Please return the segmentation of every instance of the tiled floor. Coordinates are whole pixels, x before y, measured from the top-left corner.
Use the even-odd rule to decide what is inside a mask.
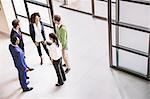
[[[69,52],[71,65],[72,69],[67,75],[67,80],[63,87],[59,88],[55,87],[56,80],[56,75],[54,69],[44,51],[42,50],[44,54],[44,64],[41,66],[39,63],[40,60],[38,56],[36,48],[32,42],[30,37],[24,35],[25,48],[26,54],[26,61],[31,68],[32,66],[35,70],[28,73],[30,78],[30,82],[29,86],[35,87],[32,91],[24,93],[23,94],[18,81],[17,71],[14,65],[8,49],[9,40],[9,36],[0,35],[0,74],[0,99],[59,99],[150,99],[150,82],[141,79],[125,73],[114,70],[109,67],[108,54],[108,43],[107,22],[95,19],[90,16],[83,14],[60,8],[55,5],[55,13],[61,15],[63,20],[67,27],[69,32]]]

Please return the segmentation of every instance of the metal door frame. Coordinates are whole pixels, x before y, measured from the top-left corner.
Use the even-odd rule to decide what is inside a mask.
[[[121,22],[119,22],[120,15],[119,17],[120,3],[118,2],[122,1],[136,3],[146,5],[150,5],[150,2],[149,1],[145,1],[131,0],[117,0],[116,5],[117,3],[116,8],[117,6],[116,11],[116,20],[112,20],[112,14],[111,10],[112,12],[111,0],[108,0],[108,32],[109,48],[109,61],[110,67],[111,67],[118,70],[126,72],[130,74],[132,74],[138,77],[143,78],[147,80],[150,80],[150,29],[143,27],[130,24]],[[142,32],[147,33],[149,34],[148,53],[147,53],[133,49],[120,45],[119,44],[119,28],[117,27],[122,27],[135,30],[137,31],[141,31]],[[140,73],[126,68],[120,67],[118,63],[119,61],[119,55],[118,50],[122,50],[132,53],[142,56],[147,57],[148,60],[147,65],[147,74],[145,75]],[[116,26],[117,31],[116,29],[115,33],[116,31],[116,45],[113,45],[112,40],[112,25]],[[116,65],[117,66],[113,65],[113,56],[112,49],[115,48],[116,50]]]
[[[54,29],[54,33],[56,30],[55,29],[55,25],[53,21],[52,21],[54,14],[52,0],[47,0],[47,4],[42,3],[34,0],[23,0],[24,2],[26,11],[27,17],[23,15],[18,14],[16,11],[15,4],[14,6],[14,2],[15,1],[11,0],[15,15],[18,20],[18,16],[21,17],[28,19],[29,22],[30,16],[29,11],[27,3],[36,4],[34,5],[41,6],[47,8],[48,8],[49,12],[49,19],[51,19],[50,21],[53,23],[53,26],[49,25],[51,24],[44,23],[43,22],[44,26]],[[29,34],[22,31],[21,31],[23,34],[31,36]],[[51,14],[51,18],[50,17]]]

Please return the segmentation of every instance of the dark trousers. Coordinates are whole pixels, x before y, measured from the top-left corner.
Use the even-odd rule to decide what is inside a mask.
[[[39,56],[42,56],[41,45],[41,43],[48,56],[50,56],[49,53],[47,46],[47,45],[41,42],[38,42],[38,44],[37,48]]]
[[[66,78],[65,73],[62,67],[62,58],[61,58],[57,60],[53,60],[53,65],[55,69],[58,79],[58,84],[63,85],[64,83],[65,80],[66,82]]]
[[[17,66],[18,73],[20,84],[22,88],[23,90],[24,88],[24,90],[28,88],[27,86],[26,79],[26,75],[27,77],[26,73],[26,69],[24,68],[18,68]]]

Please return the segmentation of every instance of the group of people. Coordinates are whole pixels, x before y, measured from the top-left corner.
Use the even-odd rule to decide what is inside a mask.
[[[56,26],[56,33],[51,33],[49,34],[49,38],[51,42],[47,41],[46,40],[44,28],[44,26],[41,20],[40,15],[39,13],[34,13],[31,15],[29,28],[30,34],[31,37],[33,42],[37,48],[38,53],[40,57],[40,63],[42,66],[43,62],[43,58],[41,49],[41,45],[42,45],[54,67],[57,75],[58,81],[56,85],[57,86],[62,86],[66,80],[66,78],[65,74],[69,72],[71,70],[70,65],[68,59],[67,51],[68,49],[67,45],[68,37],[65,25],[63,25],[61,21],[61,17],[58,15],[54,15],[53,20]],[[33,68],[28,67],[25,61],[25,55],[24,44],[22,34],[20,28],[20,21],[17,19],[16,19],[12,21],[12,25],[13,27],[11,32],[10,37],[11,44],[9,44],[9,49],[11,54],[14,61],[14,64],[18,71],[18,75],[21,87],[23,90],[23,92],[29,91],[33,89],[33,87],[30,87],[26,86],[30,83],[25,79],[29,79],[26,72],[34,70]],[[64,60],[64,64],[62,66],[62,60]],[[63,66],[67,68],[64,70]]]

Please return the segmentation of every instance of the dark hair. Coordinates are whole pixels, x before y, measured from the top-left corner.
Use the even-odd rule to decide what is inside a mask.
[[[56,45],[59,47],[59,44],[57,36],[53,33],[51,33],[50,32],[49,37],[52,38]]]
[[[35,18],[36,16],[40,17],[40,15],[37,11],[35,14],[34,12],[31,16],[30,21],[31,23],[35,23]]]
[[[61,18],[59,15],[54,15],[54,18],[53,16],[54,21],[60,22]]]
[[[12,25],[15,29],[17,26],[17,24],[18,26],[20,21],[17,19],[16,19],[12,21]]]
[[[17,40],[17,37],[16,36],[12,36],[10,40],[13,45],[15,45]]]

